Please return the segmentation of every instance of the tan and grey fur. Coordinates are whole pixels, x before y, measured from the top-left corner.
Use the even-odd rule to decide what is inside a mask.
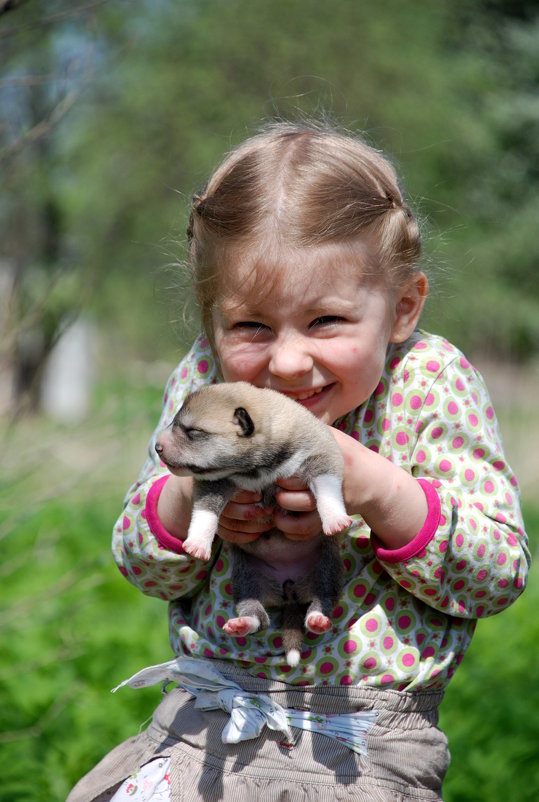
[[[299,662],[304,628],[319,634],[331,626],[330,615],[342,589],[343,571],[340,555],[340,539],[326,536],[336,535],[352,523],[345,509],[342,494],[343,458],[329,428],[298,403],[272,390],[257,388],[244,382],[206,386],[188,395],[171,424],[157,439],[156,451],[169,468],[192,474],[195,480],[192,518],[183,548],[190,555],[203,560],[209,560],[221,512],[238,488],[262,492],[265,505],[272,502],[276,480],[293,476],[303,480],[315,497],[323,531],[315,540],[304,542],[291,540],[276,530],[271,530],[249,544],[233,547],[232,585],[238,618],[230,619],[223,629],[232,635],[244,635],[269,626],[269,617],[264,606],[283,608],[283,641],[288,663],[293,666]]]

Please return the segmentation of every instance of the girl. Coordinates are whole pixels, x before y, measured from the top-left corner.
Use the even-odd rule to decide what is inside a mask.
[[[445,737],[435,726],[442,694],[469,645],[477,620],[507,608],[525,588],[529,555],[519,507],[517,483],[503,455],[495,414],[481,377],[453,344],[416,328],[429,286],[418,266],[420,238],[417,222],[403,199],[394,170],[385,157],[352,136],[324,128],[279,124],[246,141],[226,158],[193,202],[189,228],[189,261],[205,330],[170,379],[157,432],[169,424],[186,394],[207,382],[242,380],[287,394],[329,425],[345,459],[344,499],[353,520],[344,544],[345,586],[328,633],[306,635],[299,665],[286,666],[276,610],[268,629],[234,639],[221,630],[231,611],[229,543],[249,543],[274,526],[292,541],[313,542],[321,529],[312,494],[292,477],[279,483],[275,509],[264,508],[258,495],[239,491],[223,512],[211,561],[194,560],[181,550],[192,512],[192,479],[169,472],[156,456],[152,439],[147,460],[114,530],[113,552],[121,572],[145,593],[169,600],[170,641],[175,654],[197,659],[164,667],[158,677],[191,668],[190,694],[180,687],[166,695],[147,731],[114,749],[72,792],[69,801],[118,798],[146,789],[144,799],[259,800],[439,800],[449,757]],[[229,734],[240,704],[286,715],[290,730],[267,717],[257,733]],[[231,688],[234,701],[212,711],[197,694],[208,685]]]

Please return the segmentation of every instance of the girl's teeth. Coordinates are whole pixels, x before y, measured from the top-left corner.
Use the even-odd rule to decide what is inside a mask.
[[[304,400],[318,394],[322,392],[323,388],[319,388],[319,389],[308,391],[294,396],[294,399],[298,401]]]

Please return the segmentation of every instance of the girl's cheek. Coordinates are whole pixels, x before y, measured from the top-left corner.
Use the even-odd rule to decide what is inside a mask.
[[[248,355],[226,351],[220,354],[220,358],[223,375],[226,381],[250,380],[256,376],[258,372],[262,369],[263,361],[257,358],[252,354]]]

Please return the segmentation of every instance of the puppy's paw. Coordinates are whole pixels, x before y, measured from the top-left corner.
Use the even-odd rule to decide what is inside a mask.
[[[209,546],[204,542],[187,538],[182,544],[183,549],[186,553],[195,558],[204,561],[209,561],[211,554],[211,542]]]
[[[331,619],[319,612],[312,612],[307,615],[305,621],[305,628],[315,634],[321,634],[329,630],[332,625]]]
[[[260,622],[255,616],[242,616],[236,618],[230,619],[224,624],[223,629],[227,634],[236,637],[244,636],[256,632],[260,627]]]
[[[195,505],[192,516],[186,539],[182,544],[184,551],[193,557],[205,561],[209,560],[211,553],[211,549],[214,538],[217,531],[218,518],[214,512]]]
[[[323,521],[323,528],[324,534],[329,536],[338,534],[350,526],[353,522],[351,517],[345,514],[344,514],[330,518],[325,518]]]
[[[323,530],[326,535],[334,535],[342,531],[352,524],[352,520],[347,514],[342,494],[342,482],[340,478],[332,474],[322,474],[311,481],[310,488],[314,495],[316,500],[317,509],[321,519]]]

